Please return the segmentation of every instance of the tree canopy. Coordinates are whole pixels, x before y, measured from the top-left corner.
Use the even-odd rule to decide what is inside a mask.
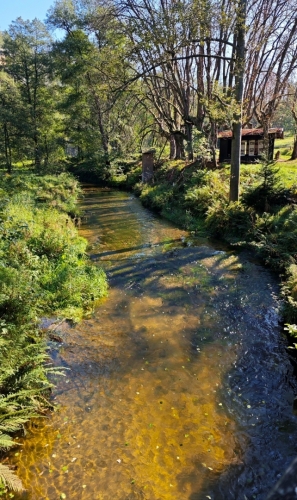
[[[232,158],[232,178],[239,184],[240,144],[240,128],[248,123],[263,127],[265,131],[273,124],[279,108],[287,102],[285,97],[293,88],[297,61],[297,38],[296,4],[291,0],[137,0],[103,2],[99,0],[57,0],[48,11],[46,26],[37,20],[28,21],[18,18],[3,35],[2,47],[3,51],[0,93],[0,123],[3,132],[0,143],[0,161],[10,171],[14,162],[32,160],[37,171],[55,168],[67,160],[67,145],[72,144],[76,152],[74,161],[84,162],[87,168],[100,168],[104,177],[108,177],[113,160],[152,146],[166,151],[171,158],[186,158],[190,161],[205,155],[215,165],[218,130],[233,128],[234,141],[238,135],[236,158]],[[60,29],[65,35],[54,43],[51,38],[50,31]],[[229,199],[238,199],[237,187]]]

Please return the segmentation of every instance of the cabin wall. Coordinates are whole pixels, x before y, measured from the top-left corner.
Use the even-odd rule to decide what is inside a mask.
[[[263,137],[255,136],[247,137],[242,137],[241,154],[241,163],[252,163],[263,159],[264,146],[264,142]],[[231,163],[231,158],[232,138],[220,138],[219,147],[219,163]],[[273,135],[269,135],[268,161],[273,160],[274,148],[274,143],[275,139]]]

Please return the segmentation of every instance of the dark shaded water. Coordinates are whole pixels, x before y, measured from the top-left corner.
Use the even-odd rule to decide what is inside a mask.
[[[110,296],[98,309],[93,317],[72,328],[62,325],[58,332],[64,341],[60,348],[52,348],[57,363],[70,369],[57,386],[55,398],[60,410],[31,429],[14,459],[28,491],[21,498],[36,500],[67,498],[73,500],[129,500],[136,499],[159,500],[227,500],[263,499],[297,453],[297,422],[293,412],[293,401],[296,388],[278,321],[277,285],[271,275],[245,255],[214,249],[202,242],[191,241],[186,233],[155,217],[141,206],[138,200],[122,192],[88,189],[82,206],[89,218],[80,232],[90,240],[92,259],[106,268],[110,282]]]

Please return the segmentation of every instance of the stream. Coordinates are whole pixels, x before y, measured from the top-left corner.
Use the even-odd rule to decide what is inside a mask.
[[[293,411],[293,402],[297,389],[279,321],[278,287],[275,278],[246,252],[239,253],[197,239],[146,210],[133,195],[117,191],[88,187],[80,204],[87,217],[79,232],[89,241],[91,259],[106,270],[110,285],[109,296],[98,307],[92,317],[75,326],[62,324],[55,330],[64,342],[50,344],[55,365],[67,367],[66,376],[58,378],[53,397],[58,409],[46,418],[33,421],[24,439],[19,439],[21,446],[13,450],[12,457],[27,491],[14,499],[39,500],[205,500],[263,500],[297,454],[297,418]]]

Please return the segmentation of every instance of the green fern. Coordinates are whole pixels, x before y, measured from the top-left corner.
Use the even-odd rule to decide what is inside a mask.
[[[9,435],[0,432],[0,449],[5,450],[7,450],[14,446],[16,444]]]
[[[10,489],[16,492],[21,492],[25,490],[21,481],[9,467],[0,463],[0,484],[1,486],[1,482]]]

